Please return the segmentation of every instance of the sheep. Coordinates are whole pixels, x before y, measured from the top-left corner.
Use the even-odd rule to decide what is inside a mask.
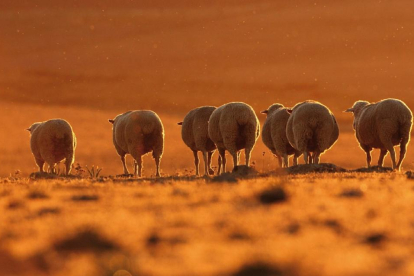
[[[226,172],[226,162],[225,151],[227,150],[232,155],[234,167],[238,166],[240,155],[240,150],[245,148],[245,153],[246,165],[249,166],[251,153],[259,136],[260,130],[260,125],[257,117],[252,107],[242,102],[232,102],[219,107],[211,114],[208,126],[208,133],[211,139],[216,145],[220,156],[219,161],[218,175],[222,172]]]
[[[147,110],[137,110],[133,111],[129,111],[125,113],[117,115],[114,120],[110,119],[109,121],[113,126],[113,142],[116,150],[121,159],[125,175],[130,175],[126,163],[126,154],[130,154],[134,159],[134,175],[140,177],[142,176],[142,156],[152,151],[152,155],[155,160],[156,166],[156,177],[160,177],[160,163],[164,148],[164,128],[161,120],[155,112]]]
[[[319,164],[320,160],[320,155],[333,146],[339,137],[339,129],[335,117],[327,107],[320,103],[315,101],[305,101],[294,106],[293,109],[287,110],[291,114],[288,120],[286,130],[288,140],[292,147],[304,154],[304,159],[306,164],[312,163]]]
[[[265,145],[270,149],[273,154],[277,156],[279,163],[280,167],[289,167],[289,155],[294,155],[293,160],[293,164],[296,165],[298,164],[298,157],[302,154],[296,150],[290,145],[286,135],[286,128],[287,122],[290,116],[288,109],[281,104],[272,104],[268,109],[261,112],[263,114],[267,114],[267,117],[262,129],[262,140]]]
[[[371,164],[371,152],[373,148],[380,149],[380,155],[378,163],[379,168],[383,166],[384,159],[388,152],[390,152],[393,169],[400,171],[406,152],[407,146],[410,140],[410,136],[413,120],[412,112],[405,103],[397,99],[385,99],[375,103],[370,103],[366,101],[355,101],[354,106],[344,111],[353,113],[354,117],[353,127],[356,133],[356,137],[362,149],[366,152],[367,160],[367,167],[369,168]],[[400,144],[400,155],[398,163],[396,163],[396,155],[393,147]]]
[[[211,106],[204,106],[192,110],[187,114],[182,122],[178,123],[178,125],[182,125],[182,138],[185,144],[193,151],[195,162],[196,171],[196,175],[199,176],[199,164],[198,151],[202,151],[204,162],[204,168],[205,176],[208,176],[210,174],[214,174],[214,170],[211,168],[211,164],[212,156],[216,149],[215,145],[208,135],[208,123],[210,116],[217,107]]]
[[[75,157],[75,152],[77,140],[72,128],[68,122],[62,119],[53,119],[47,121],[34,123],[27,129],[30,133],[31,137],[30,142],[31,150],[34,156],[36,164],[39,168],[40,173],[44,172],[44,165],[46,162],[49,166],[49,171],[55,173],[56,164],[65,159],[66,175],[70,174]]]

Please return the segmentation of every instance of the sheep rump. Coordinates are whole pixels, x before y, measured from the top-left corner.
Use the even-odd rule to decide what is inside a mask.
[[[155,160],[156,166],[156,176],[160,177],[160,163],[164,148],[164,129],[161,120],[155,112],[146,110],[138,110],[134,111],[129,111],[123,114],[118,115],[114,120],[109,120],[113,125],[113,142],[117,152],[121,159],[124,169],[124,174],[128,175],[129,173],[125,161],[126,154],[130,154],[135,159],[134,174],[140,177],[142,176],[142,157],[152,151],[152,155]]]
[[[70,124],[66,121],[62,119],[54,119],[33,124],[28,130],[31,134],[30,147],[40,172],[44,172],[44,163],[49,164],[49,171],[55,173],[56,164],[62,162],[60,161],[65,160],[66,174],[69,175],[71,171],[75,156],[76,142],[76,137]]]
[[[319,164],[320,160],[320,155],[333,146],[339,137],[339,128],[334,116],[328,108],[319,102],[313,101],[305,101],[294,106],[287,124],[286,131],[288,140],[292,147],[304,154],[305,164],[312,163]]]
[[[252,107],[244,103],[238,102],[233,102],[221,106],[214,111],[210,117],[208,127],[208,131],[210,138],[216,145],[220,155],[218,174],[226,171],[226,165],[225,150],[229,151],[233,158],[233,162],[235,167],[238,165],[241,149],[245,149],[246,165],[249,166],[250,162],[250,155],[258,138],[260,131],[260,125],[257,117]]]

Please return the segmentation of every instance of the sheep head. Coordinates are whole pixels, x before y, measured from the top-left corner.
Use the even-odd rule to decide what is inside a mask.
[[[28,131],[32,134],[35,129],[37,129],[37,128],[41,123],[42,122],[38,122],[33,124],[28,128],[26,130]]]
[[[285,108],[284,107],[282,104],[276,103],[272,105],[266,110],[260,112],[263,114],[267,114],[268,115],[281,108]]]
[[[370,103],[366,101],[363,101],[359,100],[361,101],[356,101],[352,107],[344,111],[345,112],[349,112],[353,113],[354,117],[354,119],[353,126],[355,130],[356,124],[356,119],[357,121],[359,117],[363,108],[370,104]]]

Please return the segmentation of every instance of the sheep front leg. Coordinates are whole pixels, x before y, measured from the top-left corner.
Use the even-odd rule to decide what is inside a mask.
[[[381,149],[380,156],[379,155],[378,165],[379,167],[383,167],[384,159],[387,154],[387,150],[385,149]]]
[[[126,165],[126,159],[125,155],[121,155],[120,157],[122,162],[124,171],[124,175],[129,175],[129,173],[128,169]]]
[[[194,162],[196,170],[196,176],[199,176],[199,160],[198,153],[197,151],[193,151],[194,159],[195,161]]]

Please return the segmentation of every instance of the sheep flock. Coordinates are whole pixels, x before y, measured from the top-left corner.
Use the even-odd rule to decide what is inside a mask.
[[[322,155],[335,144],[339,136],[339,128],[334,115],[326,106],[319,102],[308,100],[297,104],[291,108],[276,103],[260,113],[267,115],[261,132],[259,121],[254,110],[250,105],[240,102],[230,102],[219,107],[209,106],[202,106],[189,111],[182,121],[177,124],[181,126],[182,141],[193,151],[196,176],[200,176],[198,152],[202,153],[204,164],[204,176],[214,175],[211,164],[214,153],[218,150],[218,175],[227,172],[226,150],[232,158],[234,168],[239,166],[241,150],[244,150],[246,167],[250,165],[250,156],[260,135],[265,146],[277,157],[280,167],[285,168],[289,167],[289,157],[293,156],[293,166],[298,165],[298,158],[303,155],[304,164],[319,164]],[[366,154],[367,167],[371,167],[371,150],[380,149],[378,166],[382,167],[386,155],[390,153],[393,169],[400,172],[410,138],[413,120],[412,112],[405,103],[397,99],[386,99],[378,102],[357,101],[351,107],[344,111],[352,113],[354,117],[353,127],[357,141]],[[135,110],[118,115],[109,121],[112,125],[114,147],[122,162],[124,175],[130,175],[126,162],[126,154],[131,155],[134,160],[134,176],[142,177],[142,157],[151,152],[155,161],[157,178],[161,176],[160,164],[164,149],[164,129],[161,119],[155,112],[147,110]],[[35,123],[27,129],[31,135],[30,144],[33,155],[40,172],[44,172],[44,163],[48,164],[50,173],[56,172],[56,164],[64,160],[66,167],[66,175],[70,174],[75,159],[76,137],[71,125],[63,119],[53,119],[48,121]],[[394,146],[400,146],[400,152],[398,162]]]

